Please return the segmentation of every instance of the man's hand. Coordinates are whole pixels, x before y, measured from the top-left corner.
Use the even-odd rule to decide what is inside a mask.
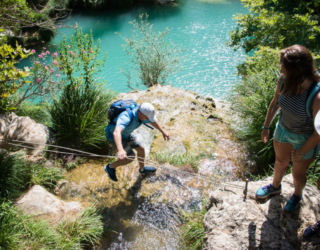
[[[164,131],[163,130],[162,134],[165,141],[169,141],[170,137],[169,134]]]
[[[127,152],[125,150],[122,150],[118,151],[118,158],[121,160],[125,159],[127,156]]]
[[[320,176],[317,181],[317,187],[320,191]]]

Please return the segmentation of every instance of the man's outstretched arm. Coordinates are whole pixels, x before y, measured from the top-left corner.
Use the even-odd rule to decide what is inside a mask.
[[[163,130],[157,121],[155,122],[150,123],[150,124],[162,133],[164,140],[169,141],[170,137],[168,133]]]

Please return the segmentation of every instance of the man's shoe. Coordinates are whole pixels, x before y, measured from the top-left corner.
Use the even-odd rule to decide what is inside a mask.
[[[119,181],[118,180],[116,176],[116,169],[114,168],[110,168],[110,164],[106,164],[108,165],[104,166],[104,169],[106,173],[108,173],[109,178],[113,181],[115,182]]]
[[[317,234],[317,233],[320,229],[320,223],[319,221],[313,225],[309,226],[306,228],[305,229],[303,233],[303,237],[306,239],[308,239],[312,237]]]
[[[259,199],[265,199],[272,195],[279,194],[281,193],[281,183],[280,186],[277,188],[273,187],[273,186],[271,183],[267,185],[259,188],[256,192],[256,198]]]
[[[297,196],[293,194],[292,195],[289,200],[285,203],[284,210],[285,212],[294,213],[297,208],[302,198],[301,196]]]
[[[147,174],[156,172],[157,169],[154,167],[149,167],[145,166],[143,170],[144,171],[140,171],[140,170],[138,171],[142,174]]]

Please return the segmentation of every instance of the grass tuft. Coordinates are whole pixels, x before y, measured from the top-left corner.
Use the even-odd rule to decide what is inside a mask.
[[[24,214],[10,202],[4,202],[0,204],[0,249],[48,249],[79,250],[83,249],[88,245],[97,243],[101,236],[102,236],[103,226],[100,215],[98,215],[96,209],[92,207],[90,207],[82,211],[76,217],[67,217],[60,223],[56,225],[44,220],[39,221],[34,219],[30,216]]]
[[[0,200],[4,198],[10,199],[14,199],[18,197],[30,186],[37,184],[43,186],[52,190],[57,182],[63,178],[63,176],[60,169],[55,167],[49,168],[44,166],[42,162],[37,163],[25,161],[22,156],[17,154],[11,156],[7,151],[2,151],[0,154]]]
[[[15,199],[27,188],[31,179],[32,174],[31,170],[26,162],[18,155],[11,155],[6,151],[1,151],[0,154],[0,201],[2,197],[3,198]]]
[[[31,170],[32,176],[30,181],[30,185],[40,185],[49,189],[49,190],[53,190],[55,186],[58,182],[59,181],[64,178],[61,169],[60,169],[56,167],[46,167],[41,163],[32,163]]]
[[[173,154],[169,151],[165,151],[163,152],[157,152],[153,154],[152,155],[155,161],[159,162],[160,163],[168,163],[175,166],[183,166],[188,165],[192,166],[195,171],[199,170],[198,169],[199,163],[201,156],[194,155],[192,154],[188,151],[184,154],[180,153],[176,154]]]
[[[74,242],[81,246],[88,245],[92,245],[97,242],[98,242],[103,232],[103,224],[101,220],[101,216],[97,215],[97,211],[92,205],[86,209],[78,213],[76,217],[72,216],[67,217],[60,222],[57,228],[59,233],[67,235],[66,242]]]
[[[204,244],[203,239],[205,235],[205,231],[203,223],[203,220],[206,213],[207,212],[204,205],[205,201],[203,201],[202,204],[202,208],[188,213],[184,212],[181,214],[183,214],[183,218],[185,222],[182,227],[182,239],[183,249],[190,250],[201,250]]]

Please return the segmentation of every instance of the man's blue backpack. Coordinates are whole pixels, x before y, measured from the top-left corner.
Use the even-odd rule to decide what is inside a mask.
[[[135,101],[131,100],[118,100],[111,104],[110,109],[109,107],[108,114],[109,124],[113,124],[115,125],[114,119],[123,112],[126,111],[128,112],[130,119],[131,120],[133,116],[132,110],[137,107],[139,107],[139,106]]]
[[[132,122],[133,114],[132,110],[140,106],[134,101],[132,100],[118,100],[111,104],[110,109],[109,107],[108,114],[109,124],[116,125],[114,121],[114,119],[122,113],[122,112],[127,111],[129,115],[130,119]],[[142,124],[144,125],[151,129],[155,129],[154,128],[146,124]]]

